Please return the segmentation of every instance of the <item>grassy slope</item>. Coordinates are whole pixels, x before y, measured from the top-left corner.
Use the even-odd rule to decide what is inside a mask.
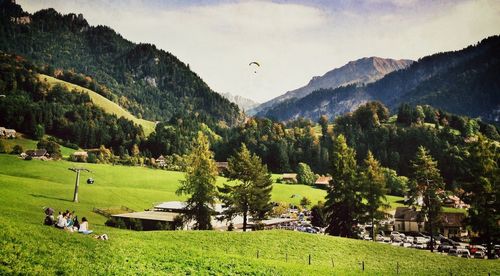
[[[400,272],[406,274],[448,274],[451,270],[454,274],[470,275],[490,272],[494,275],[500,273],[500,261],[469,260],[432,254],[425,252],[362,241],[285,231],[271,231],[247,233],[177,231],[173,232],[137,232],[104,227],[104,218],[91,212],[94,206],[101,207],[123,205],[139,210],[150,207],[152,202],[178,198],[174,192],[183,174],[143,168],[85,164],[87,168],[94,170],[95,185],[82,184],[80,191],[81,202],[77,204],[70,202],[73,188],[74,173],[66,169],[74,163],[62,162],[22,161],[10,155],[0,155],[0,274],[17,272],[51,274],[57,273],[100,274],[235,274],[273,274],[296,275],[356,274],[360,273],[359,261],[364,260],[368,274],[395,274],[396,261],[400,263]],[[95,240],[88,236],[64,232],[42,225],[42,206],[51,206],[59,210],[75,210],[80,217],[86,216],[97,233],[106,233],[112,238],[108,241]],[[306,194],[303,185],[276,185],[273,196],[277,199],[289,192]],[[307,254],[312,254],[312,265],[307,265]],[[91,174],[84,174],[82,180],[86,179]],[[258,249],[260,258],[255,258]],[[333,269],[331,262],[332,258],[335,264]],[[287,253],[289,261],[284,261]],[[294,187],[303,191],[297,192]]]
[[[15,139],[2,139],[2,141],[7,148],[7,152],[11,151],[15,145],[19,145],[22,146],[23,150],[36,149],[38,141],[27,138],[26,137],[26,136],[20,133],[17,133],[17,138]],[[72,153],[76,151],[76,150],[62,146],[60,146],[61,153],[63,157],[69,157]]]
[[[155,127],[155,123],[154,122],[142,119],[139,119],[121,107],[117,104],[111,101],[97,93],[89,89],[70,83],[66,82],[44,74],[39,75],[40,80],[44,80],[46,79],[50,86],[60,84],[66,87],[70,91],[74,91],[74,90],[87,93],[90,97],[94,104],[102,108],[107,112],[115,115],[119,117],[123,117],[132,121],[137,124],[142,126],[146,136],[153,132]]]

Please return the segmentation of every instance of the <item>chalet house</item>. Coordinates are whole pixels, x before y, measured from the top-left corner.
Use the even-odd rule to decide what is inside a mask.
[[[459,197],[452,195],[450,195],[443,200],[443,206],[447,207],[456,208],[468,209],[470,207],[469,205],[464,203]]]
[[[160,167],[162,168],[166,166],[165,157],[162,155],[160,155],[156,160],[156,164]]]
[[[84,159],[88,158],[88,153],[84,151],[80,151],[78,152],[74,152],[73,155],[78,158],[86,158]]]
[[[223,173],[227,172],[228,168],[228,162],[216,162],[217,169],[220,174],[225,174]]]
[[[27,156],[28,156],[34,159],[38,159],[47,158],[49,157],[49,155],[45,149],[38,149],[36,150],[27,150],[26,152]]]
[[[7,129],[3,127],[0,127],[0,137],[5,138],[16,138],[16,131],[13,129]]]
[[[440,217],[440,230],[443,235],[450,238],[455,237],[460,237],[467,236],[469,232],[465,229],[464,224],[465,214],[461,213],[457,213],[443,212]]]
[[[395,212],[394,219],[394,230],[401,232],[418,232],[423,229],[424,222],[418,222],[419,212],[411,208],[407,207],[397,207]]]
[[[297,174],[295,173],[284,173],[282,177],[282,182],[287,183],[297,183]]]
[[[319,187],[322,187],[327,188],[329,185],[329,183],[332,179],[332,177],[328,176],[320,176],[315,182],[314,184]]]

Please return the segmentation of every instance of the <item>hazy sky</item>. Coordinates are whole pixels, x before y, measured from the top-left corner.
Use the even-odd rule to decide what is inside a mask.
[[[152,43],[164,50],[171,52],[186,63],[216,91],[240,95],[262,102],[304,85],[314,76],[323,74],[352,60],[369,56],[416,59],[437,52],[460,49],[491,35],[500,34],[500,0],[455,0],[445,1],[391,0],[370,0],[254,1],[213,1],[209,0],[187,1],[144,1],[46,0],[42,1],[17,0],[26,11],[33,12],[43,8],[52,7],[62,13],[82,13],[91,25],[108,25],[131,41]],[[256,74],[248,64],[252,61],[258,61],[261,65]]]

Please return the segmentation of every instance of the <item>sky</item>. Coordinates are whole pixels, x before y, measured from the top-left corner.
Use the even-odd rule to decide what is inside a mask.
[[[307,84],[312,77],[322,75],[328,71],[360,58],[374,56],[399,59],[417,59],[433,53],[461,49],[491,35],[500,34],[500,0],[350,0],[242,1],[188,0],[155,1],[123,0],[99,1],[95,0],[17,0],[23,9],[32,13],[38,10],[51,7],[62,13],[82,13],[90,25],[106,25],[111,27],[125,38],[136,43],[151,43],[162,49],[171,53],[190,66],[214,91],[247,97],[260,103]],[[251,61],[257,61],[261,66],[249,65]]]

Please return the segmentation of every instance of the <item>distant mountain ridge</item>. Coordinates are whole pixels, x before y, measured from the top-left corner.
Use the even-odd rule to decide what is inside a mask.
[[[284,121],[301,117],[306,117],[315,120],[322,115],[333,117],[355,110],[358,106],[368,101],[379,100],[394,111],[401,104],[406,102],[413,105],[426,104],[450,112],[471,117],[481,117],[486,120],[498,122],[500,117],[500,53],[500,36],[492,36],[462,50],[440,53],[425,57],[411,64],[408,68],[390,73],[378,81],[362,86],[354,85],[333,89],[320,89],[301,99],[292,99],[281,103],[261,115]]]
[[[242,96],[236,95],[234,95],[230,93],[220,93],[221,95],[230,101],[238,105],[240,109],[246,111],[259,105],[260,103],[257,102],[253,100]]]
[[[81,14],[61,14],[53,9],[44,9],[31,14],[26,12],[12,0],[0,0],[0,51],[17,54],[27,58],[45,71],[47,75],[55,76],[59,70],[73,71],[80,79],[79,83],[84,82],[87,77],[105,87],[100,93],[105,97],[131,112],[137,117],[153,121],[169,121],[178,117],[190,117],[195,116],[201,121],[215,126],[220,120],[234,126],[244,118],[237,106],[209,88],[206,83],[184,63],[171,53],[162,50],[151,44],[137,44],[127,40],[107,26],[90,26]]]
[[[294,98],[299,99],[305,97],[314,91],[321,89],[327,89],[354,84],[365,84],[373,82],[392,72],[406,68],[414,61],[403,59],[397,60],[388,58],[372,57],[366,57],[348,63],[341,67],[329,71],[322,76],[316,76],[311,79],[308,84],[300,88],[288,92],[269,101],[264,103],[250,111],[250,113],[262,115],[274,106],[281,103]]]

